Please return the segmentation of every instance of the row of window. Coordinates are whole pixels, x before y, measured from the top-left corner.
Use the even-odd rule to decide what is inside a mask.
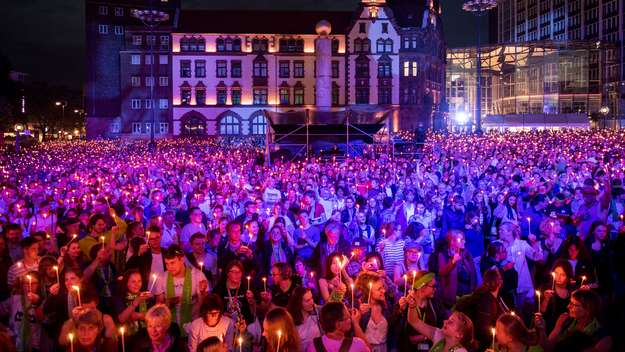
[[[109,7],[104,5],[100,5],[98,8],[98,14],[102,16],[107,16],[109,13]],[[120,7],[114,7],[114,12],[113,12],[116,17],[120,17],[124,16],[124,8]]]
[[[185,36],[180,39],[180,48],[181,52],[204,52],[206,47],[206,40],[202,37],[189,37]],[[216,38],[216,52],[241,52],[242,44],[242,40],[239,38]],[[283,38],[279,40],[279,52],[284,53],[304,53],[304,39],[289,39]],[[268,39],[260,39],[256,38],[252,40],[252,52],[267,52],[269,44]],[[333,38],[332,43],[332,53],[338,53],[339,41]]]
[[[131,77],[131,86],[134,87],[141,87],[142,80],[141,78],[143,77],[136,75],[132,76]],[[169,86],[169,77],[167,76],[159,76],[158,79],[159,84],[158,85],[162,87],[166,87]],[[148,76],[149,77],[145,77],[145,87],[149,87],[153,86],[154,82],[154,77]]]
[[[378,104],[392,104],[392,87],[388,86],[378,86]],[[356,104],[370,104],[370,91],[369,87],[358,87],[358,85],[355,89],[356,97]]]
[[[143,45],[144,36],[140,34],[133,34],[131,38],[133,46],[139,46]],[[159,43],[162,48],[169,48],[170,39],[169,35],[159,35]],[[145,35],[145,44],[149,46],[153,46],[157,45],[156,35]]]
[[[132,54],[131,57],[131,64],[134,65],[141,65],[142,63],[142,55],[143,57],[143,63],[147,65],[151,65],[153,61],[153,57],[152,55],[148,55]],[[161,65],[167,65],[168,63],[168,55],[158,55],[159,63]]]
[[[151,134],[152,123],[132,122],[132,134]],[[155,133],[160,134],[165,134],[169,132],[169,124],[165,122],[159,122],[158,125],[158,129],[155,130]],[[120,125],[116,123],[111,125],[111,133],[120,133],[121,131]]]
[[[112,27],[114,35],[120,35],[120,36],[124,34],[124,27],[120,25],[108,26],[110,25],[103,24],[99,24],[98,27],[98,33],[102,35],[110,34],[109,33],[109,28]]]
[[[356,78],[370,78],[369,67],[369,59],[363,56],[356,59],[356,70],[355,72]],[[378,74],[378,78],[390,78],[392,75],[392,68],[390,60],[384,60],[382,59],[378,61],[378,68],[377,72]]]
[[[370,39],[364,38],[355,38],[354,41],[354,48],[353,53],[369,53],[371,49],[371,44]],[[393,53],[393,39],[383,39],[381,38],[376,41],[376,53]]]
[[[228,61],[224,60],[216,60],[215,75],[218,78],[224,78],[228,77]],[[194,72],[196,78],[202,78],[206,77],[206,60],[194,60]],[[180,60],[180,78],[188,78],[192,77],[191,60]],[[230,60],[230,77],[234,78],[238,78],[242,77],[241,60]]]
[[[190,85],[186,84],[180,87],[181,105],[185,106],[191,104],[192,96],[192,90]],[[202,106],[206,104],[206,86],[198,84],[195,88],[196,105]],[[223,85],[218,86],[216,91],[217,105],[227,105],[227,87]],[[241,90],[238,85],[231,88],[231,105],[241,105]],[[265,94],[265,102],[266,100],[266,92]]]
[[[144,109],[152,109],[152,99],[144,99],[132,98],[134,99],[130,99],[131,107],[131,109],[135,110]],[[165,98],[159,98],[158,101],[158,108],[162,110],[164,110],[169,108],[169,100]]]

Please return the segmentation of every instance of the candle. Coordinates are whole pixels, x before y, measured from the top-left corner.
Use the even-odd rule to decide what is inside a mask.
[[[582,278],[581,282],[580,287],[583,286],[586,279],[586,276],[582,276]]]
[[[151,285],[150,286],[149,290],[151,293],[153,289],[157,280],[157,276],[156,274],[152,274],[152,278],[153,280]]]
[[[531,218],[529,217],[527,217],[528,227],[528,236],[531,235]]]
[[[151,232],[150,231],[146,231],[146,242],[149,242],[150,240],[150,236]]]
[[[551,272],[552,280],[552,290],[556,291],[555,290],[555,286],[556,274],[555,272]]]
[[[354,283],[350,284],[351,290],[351,308],[353,311],[354,307],[354,284],[352,284]],[[351,315],[351,312],[350,313]]]
[[[121,337],[122,352],[125,352],[125,341],[124,339],[125,329],[123,326],[119,329]]]
[[[73,343],[74,335],[73,333],[69,333],[68,336],[68,338],[70,342],[70,352],[74,352],[74,348]]]
[[[372,282],[369,282],[369,287],[368,300],[368,304],[371,304],[371,300],[372,286]]]
[[[102,245],[102,249],[104,248],[105,244],[105,238],[104,236],[100,236],[100,238]]]
[[[55,269],[56,274],[57,284],[60,284],[59,273],[59,267],[55,265],[56,266],[53,266],[54,271]]]
[[[80,287],[77,285],[73,285],[72,288],[74,290],[77,292],[78,304],[79,306],[83,305],[81,303],[80,291]]]
[[[408,278],[409,277],[405,274],[403,275],[404,281],[404,285],[405,283],[404,290],[404,296],[407,297]]]
[[[239,335],[238,341],[239,347],[239,351],[242,352],[242,348],[243,338],[240,336]]]
[[[32,277],[30,275],[26,275],[26,277],[29,283],[29,293],[32,292]]]
[[[492,334],[493,338],[492,336],[492,342],[491,349],[494,350],[495,350],[495,342],[496,330],[493,326],[491,329]]]
[[[247,291],[250,291],[250,283],[251,277],[249,276],[247,276]]]
[[[266,282],[267,284],[267,278],[265,277],[262,278],[264,287],[264,292],[267,292],[267,287]]]
[[[199,262],[200,270],[202,273],[203,271],[204,263],[203,262]]]
[[[277,331],[278,339],[278,340],[276,348],[276,352],[278,352],[280,347],[281,338],[282,334],[282,331],[280,330]]]
[[[542,312],[541,311],[541,294],[539,290],[536,290],[535,292],[537,297],[538,305],[538,313]]]
[[[416,276],[417,272],[418,271],[414,270],[412,272],[413,286],[414,284],[415,280],[416,282]]]

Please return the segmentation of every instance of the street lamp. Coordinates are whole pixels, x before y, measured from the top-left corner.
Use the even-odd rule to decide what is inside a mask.
[[[602,115],[603,119],[603,127],[605,130],[606,126],[606,120],[608,115],[610,111],[609,107],[607,106],[602,106],[599,111]]]
[[[463,10],[471,13],[475,15],[478,23],[477,30],[476,66],[476,107],[475,111],[476,123],[476,134],[482,134],[481,123],[481,55],[480,32],[479,28],[480,18],[489,11],[497,6],[497,0],[465,0],[463,4]]]
[[[66,100],[61,100],[63,101],[57,101],[55,102],[55,106],[63,108],[62,109],[62,113],[61,126],[64,124],[65,120],[65,108],[67,107],[68,103]]]
[[[152,9],[134,9],[132,12],[132,16],[142,21],[143,24],[148,28],[150,36],[154,39],[154,30],[163,22],[167,21],[169,18],[169,14],[165,12]],[[153,152],[156,150],[156,144],[154,139],[155,119],[155,114],[154,89],[155,84],[154,73],[155,62],[154,51],[154,44],[155,40],[149,40],[149,51],[151,59],[151,65],[150,69],[151,75],[150,96],[151,104],[151,117],[150,140],[148,145],[148,149]]]

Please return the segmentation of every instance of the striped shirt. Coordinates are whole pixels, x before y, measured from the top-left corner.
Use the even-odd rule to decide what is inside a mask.
[[[27,265],[22,261],[16,263],[11,266],[8,271],[7,278],[8,286],[12,288],[18,278],[25,275],[29,272],[34,271],[38,271],[39,258],[35,263],[31,265]]]
[[[391,277],[393,276],[395,265],[403,263],[404,259],[404,253],[405,241],[401,239],[393,241],[388,239],[383,239],[378,245],[378,251],[382,258],[385,272]],[[382,246],[383,250],[379,250]]]

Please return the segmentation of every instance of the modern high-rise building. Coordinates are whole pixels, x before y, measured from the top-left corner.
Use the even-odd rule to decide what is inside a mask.
[[[88,137],[122,137],[145,138],[153,132],[158,136],[187,135],[237,135],[264,134],[266,126],[263,110],[282,112],[310,110],[333,111],[352,108],[391,111],[391,128],[413,129],[432,126],[432,117],[444,95],[445,51],[439,0],[362,0],[353,12],[232,11],[180,10],[179,1],[124,1],[124,6],[88,0],[87,20],[88,48],[87,118]],[[129,17],[121,34],[113,35],[110,31],[118,7],[128,12],[136,8],[152,8],[169,14],[169,19],[154,28],[147,28],[138,20]]]
[[[602,105],[607,106],[612,120],[625,119],[625,0],[503,0],[498,3],[496,11],[497,42],[501,44],[524,43],[536,41],[584,41],[594,44],[598,47],[606,47],[605,54],[610,56],[604,60],[610,64],[599,68],[599,76],[605,77],[602,95]],[[617,77],[613,81],[610,77]]]

